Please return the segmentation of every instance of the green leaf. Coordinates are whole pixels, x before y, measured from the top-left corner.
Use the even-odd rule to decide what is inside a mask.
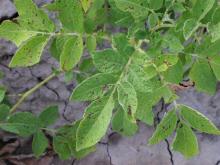
[[[40,61],[41,55],[49,39],[49,37],[47,36],[36,36],[31,38],[30,39],[26,41],[28,42],[23,43],[19,49],[18,49],[16,53],[13,57],[9,65],[11,67],[26,67],[31,66],[36,64]]]
[[[215,2],[215,0],[205,0],[207,1],[201,0],[197,0],[193,8],[192,7],[193,17],[199,21],[203,19],[212,8]]]
[[[136,118],[149,125],[153,125],[154,121],[154,114],[152,110],[152,107],[159,102],[162,97],[163,97],[166,103],[172,102],[173,94],[169,88],[165,86],[159,86],[151,92],[146,93],[142,92],[137,92],[138,100],[138,106],[136,114]]]
[[[212,16],[212,22],[210,23],[214,24],[218,24],[220,22],[219,17],[220,19],[220,8],[218,7],[217,7],[214,12]]]
[[[10,110],[8,106],[3,104],[1,104],[0,107],[0,121],[2,121],[6,120],[9,114],[9,110]]]
[[[211,41],[210,37],[206,37],[205,39],[204,37],[204,41],[201,44],[197,46],[196,51],[197,54],[203,58],[203,59],[208,57],[209,59],[211,56],[215,56],[219,54],[220,50],[219,43],[220,45],[220,40],[218,40],[215,42],[211,42]]]
[[[125,111],[123,109],[119,108],[115,114],[112,120],[112,129],[116,131],[125,136],[131,136],[135,134],[137,132],[138,128],[138,127],[135,120]]]
[[[118,26],[116,25],[123,27],[129,27],[134,20],[132,16],[133,15],[131,15],[126,12],[121,11],[120,9],[116,7],[115,1],[113,0],[114,1],[109,1],[109,3],[111,7],[109,11],[110,14],[108,15],[110,15],[109,20],[110,18],[109,22],[112,22],[110,23],[114,25]]]
[[[76,157],[78,159],[80,159],[86,156],[90,153],[95,151],[96,147],[94,146],[88,147],[90,148],[83,149],[79,151],[76,150],[76,142],[77,138],[76,140],[77,136],[76,138],[77,134],[77,130],[79,126],[80,122],[80,120],[78,121],[76,121],[72,127],[72,130],[70,134],[69,133],[71,139],[72,137],[72,140],[70,141],[73,141],[69,143],[71,147],[71,150],[75,158]]]
[[[112,49],[106,49],[102,51],[93,52],[93,54],[92,55],[94,64],[99,71],[104,72],[112,73],[116,73],[122,70],[125,64],[125,62],[118,52],[117,52]]]
[[[147,9],[147,5],[146,1],[142,0],[137,0],[139,1],[133,0],[115,0],[115,3],[117,7],[118,8],[124,12],[129,12],[135,19],[139,19],[141,17],[146,17],[148,15],[149,9],[148,7]]]
[[[92,76],[97,73],[96,67],[95,69],[92,59],[93,58],[86,58],[85,60],[84,58],[80,64],[78,64],[78,67],[82,74],[77,74],[76,78],[78,83],[80,84],[81,83],[90,76]]]
[[[149,57],[146,53],[138,51],[137,51],[135,52],[134,52],[132,56],[134,57],[136,57],[131,60],[131,64],[129,66],[127,74],[128,80],[134,87],[136,91],[142,92],[146,93],[147,92],[153,91],[151,90],[158,84],[154,81],[156,80],[152,78],[152,74],[148,72],[144,66],[145,66],[146,61],[150,60],[149,59]]]
[[[154,115],[152,109],[152,102],[151,97],[152,99],[152,93],[143,93],[139,92],[137,93],[138,99],[138,105],[136,114],[136,118],[149,125],[153,125],[154,119]]]
[[[129,40],[129,39],[125,34],[119,33],[115,35],[112,38],[112,47],[116,49],[117,49],[117,50],[124,60],[128,60],[130,56],[131,56],[134,51],[134,48],[130,45]]]
[[[64,46],[68,39],[68,38],[72,38],[69,36],[65,36],[59,35],[55,37],[54,38],[50,47],[50,51],[51,51],[53,57],[58,61],[60,61],[60,57],[63,50]]]
[[[28,112],[20,112],[13,115],[8,119],[8,123],[5,124],[1,126],[1,128],[7,131],[18,134],[19,135],[25,137],[27,137],[37,132],[39,124],[39,121],[37,117],[36,117],[32,114]]]
[[[197,111],[196,110],[184,105],[182,105],[178,108],[180,108],[180,113],[183,117],[193,128],[205,133],[214,134],[215,134],[219,135],[220,133],[219,129],[206,117],[204,115]]]
[[[220,82],[220,56],[219,55],[215,55],[215,56],[210,57],[210,62],[209,62],[214,73],[218,81],[219,80]]]
[[[166,81],[171,83],[180,84],[178,83],[182,82],[183,78],[183,65],[180,60],[178,63],[168,68],[167,71],[166,70],[163,74],[165,82]]]
[[[83,24],[84,20],[83,13],[80,1],[58,0],[57,0],[51,4],[46,5],[46,8],[53,11],[58,11],[59,15],[59,19],[61,22],[63,26],[63,30],[66,31],[71,32],[75,32],[82,33],[84,30],[84,26]]]
[[[214,74],[209,65],[207,62],[197,61],[193,66],[190,72],[190,77],[195,83],[197,90],[206,92],[212,94],[214,94],[216,91],[216,87],[217,81]]]
[[[86,110],[83,118],[77,130],[77,135],[76,150],[78,151],[92,146],[96,144],[105,134],[107,130],[109,124],[111,120],[112,112],[112,111],[114,107],[114,102],[112,96],[108,96],[98,100],[94,101]]]
[[[96,50],[97,45],[96,38],[94,35],[89,35],[87,38],[86,42],[86,46],[89,52],[91,53]]]
[[[76,151],[76,132],[80,121],[78,121],[73,124],[74,125],[66,125],[58,129],[58,131],[54,137],[53,140],[53,146],[55,151],[59,156],[62,159],[68,159],[72,156],[73,156],[78,159],[84,157],[95,150],[95,146],[93,146],[89,148],[83,149],[85,150]]]
[[[57,47],[57,42],[58,38],[57,37],[53,39],[51,44],[50,47],[50,52],[52,56],[53,57],[57,60],[59,61],[61,52]]]
[[[177,118],[176,111],[174,110],[169,111],[167,114],[166,114],[161,122],[160,122],[151,138],[150,137],[149,144],[152,144],[150,145],[155,144],[156,144],[163,140],[172,134],[176,127],[177,122]]]
[[[48,16],[42,10],[38,8],[32,0],[24,0],[26,1],[20,0],[15,0],[14,2],[17,10],[19,14],[18,22],[24,27],[29,30],[45,31],[49,32],[53,32],[55,29],[54,23],[50,20]]]
[[[68,139],[64,136],[62,134],[60,135],[55,135],[53,138],[53,147],[54,151],[58,154],[60,159],[65,160],[70,158],[72,154],[71,151],[71,149],[68,143]],[[61,127],[60,129],[62,129]]]
[[[148,92],[152,91],[152,87],[153,85],[151,80],[149,80],[145,72],[141,66],[136,64],[131,64],[131,66],[129,68],[128,77],[128,81],[134,86],[135,90],[141,92],[141,91],[144,92]]]
[[[33,138],[32,145],[32,150],[35,156],[38,158],[43,154],[46,149],[48,145],[48,140],[45,136],[43,132],[39,130],[39,131],[35,133]]]
[[[29,30],[26,29],[19,24],[14,23],[10,21],[4,21],[0,26],[0,37],[3,38],[4,38],[13,42],[18,46],[22,45],[21,44],[21,43],[34,36],[37,35],[37,32]]]
[[[110,85],[114,85],[117,81],[117,77],[107,73],[99,73],[97,74],[92,76],[85,80],[75,88],[71,96],[71,100],[85,101],[94,100],[104,95],[108,90],[110,86]]]
[[[103,25],[103,23],[107,21],[106,20],[107,15],[106,11],[104,7],[105,5],[105,1],[103,0],[93,0],[93,2],[86,14],[84,22],[84,27],[86,32],[88,33],[92,33],[98,29],[96,29],[99,25]]]
[[[79,36],[70,36],[72,37],[67,37],[64,46],[63,44],[63,49],[61,53],[60,60],[60,67],[65,71],[69,71],[79,62],[81,57],[83,53],[83,41],[81,37]]]
[[[187,10],[185,9],[184,5],[180,2],[174,2],[174,3],[172,7],[173,11],[174,9],[174,12],[178,13],[176,12],[181,13],[182,13]]]
[[[1,87],[0,85],[0,104],[2,102],[5,96],[6,92],[6,91],[5,87]]]
[[[183,30],[183,34],[185,39],[188,40],[198,28],[200,25],[200,24],[196,19],[190,18],[192,19],[187,19],[184,24]]]
[[[187,158],[193,157],[199,153],[199,149],[197,139],[195,135],[191,129],[190,127],[183,123],[180,123],[178,129],[177,127],[177,132],[172,145],[173,150],[178,151],[182,154]]]
[[[175,54],[176,54],[182,51],[184,48],[182,44],[179,39],[179,38],[176,37],[176,35],[171,33],[172,34],[167,34],[163,37],[163,41],[162,45],[164,48],[168,48],[170,53]]]
[[[157,71],[160,72],[164,72],[166,71],[171,67],[177,64],[178,60],[178,56],[176,55],[158,55],[155,60],[155,65],[157,65]]]
[[[162,8],[164,1],[165,0],[149,0],[149,7],[152,9],[157,10],[161,8]]]
[[[122,81],[119,85],[117,89],[118,93],[118,101],[120,105],[121,105],[124,110],[125,111],[132,116],[134,116],[136,112],[138,103],[137,96],[136,92],[132,84],[127,81]]]
[[[90,7],[92,2],[92,0],[80,0],[83,8],[86,13],[87,11]]]
[[[64,77],[65,75],[64,79],[66,83],[70,83],[73,79],[74,81],[74,73],[71,71],[67,72],[65,72],[65,73]]]
[[[148,23],[150,28],[153,28],[154,27],[159,23],[159,19],[157,14],[153,13],[151,13],[148,18]]]
[[[214,25],[213,24],[210,28],[210,32],[212,37],[212,42],[214,42],[220,39],[220,21],[218,24]]]
[[[51,125],[54,124],[59,117],[59,113],[58,106],[51,106],[47,108],[42,112],[40,113],[39,117],[42,127],[46,127]]]

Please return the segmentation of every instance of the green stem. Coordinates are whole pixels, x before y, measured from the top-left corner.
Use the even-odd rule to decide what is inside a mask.
[[[25,99],[41,87],[57,75],[56,73],[53,73],[44,80],[29,90],[22,95],[22,96],[12,108],[11,107],[10,113],[14,113],[16,110]]]
[[[171,27],[171,28],[176,26],[173,24],[162,24],[157,26],[156,26],[150,30],[152,31],[150,32],[154,32],[162,28],[167,28]]]

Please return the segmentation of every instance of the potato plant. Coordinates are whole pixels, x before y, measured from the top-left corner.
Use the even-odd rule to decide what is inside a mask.
[[[32,149],[37,158],[42,155],[48,146],[48,140],[44,133],[49,133],[53,138],[53,149],[61,159],[69,159],[70,157],[81,158],[94,151],[97,143],[102,139],[110,125],[113,130],[125,136],[133,136],[138,130],[138,122],[142,122],[148,125],[153,126],[155,116],[152,107],[158,104],[161,100],[170,105],[168,111],[157,126],[152,136],[148,141],[149,145],[154,145],[175,134],[172,144],[172,149],[181,153],[187,158],[193,157],[199,153],[199,148],[195,132],[220,135],[219,129],[205,116],[198,111],[188,106],[176,103],[178,97],[173,87],[180,85],[184,81],[192,82],[199,92],[205,92],[211,95],[215,94],[217,82],[220,78],[220,7],[217,0],[56,0],[39,8],[32,0],[13,0],[19,15],[16,19],[4,21],[0,26],[0,37],[13,42],[18,48],[9,65],[12,68],[33,66],[38,64],[41,59],[42,52],[48,47],[51,54],[59,63],[59,68],[54,68],[52,73],[46,79],[23,94],[15,105],[10,105],[6,102],[7,92],[4,87],[0,87],[0,128],[5,131],[11,132],[23,137],[33,136]],[[61,74],[65,74],[67,79],[71,79],[74,73],[78,86],[73,91],[69,101],[89,102],[90,104],[85,110],[83,117],[74,123],[55,129],[48,127],[54,124],[59,117],[57,106],[50,106],[44,110],[37,116],[29,112],[16,112],[21,103],[29,96],[50,80]],[[57,21],[50,19],[47,13],[56,13]]]

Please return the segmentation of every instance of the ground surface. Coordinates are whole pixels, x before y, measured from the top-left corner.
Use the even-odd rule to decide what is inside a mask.
[[[117,134],[113,134],[109,130],[109,135],[104,138],[102,142],[98,146],[96,152],[81,160],[74,160],[62,161],[57,158],[57,156],[45,156],[38,160],[33,157],[30,150],[30,139],[21,139],[17,140],[13,135],[9,135],[4,133],[0,133],[1,141],[10,141],[5,148],[12,151],[9,161],[17,165],[171,165],[171,156],[174,161],[175,165],[215,165],[219,164],[220,156],[220,137],[199,134],[198,136],[200,144],[200,155],[190,160],[185,160],[179,153],[169,153],[169,146],[165,141],[159,144],[151,147],[147,145],[147,140],[152,134],[154,128],[140,124],[140,128],[138,134],[133,137],[128,138],[122,137]],[[76,85],[72,82],[66,85],[62,76],[61,76],[51,81],[30,97],[21,105],[20,110],[26,111],[30,111],[34,113],[38,113],[48,105],[55,104],[59,105],[61,118],[57,123],[56,126],[65,124],[73,121],[81,116],[86,105],[81,103],[69,103],[68,101],[71,91]],[[5,78],[0,83],[6,85],[11,95],[10,100],[13,104],[18,98],[13,94],[18,94],[23,92],[32,87],[51,73],[51,66],[56,66],[57,64],[49,55],[48,53],[45,53],[39,65],[24,69],[9,69],[7,65],[16,49],[16,47],[12,44],[3,40],[0,40],[0,70],[4,72]],[[220,128],[220,92],[219,90],[215,96],[207,96],[207,95],[195,92],[193,88],[179,93],[180,98],[179,102],[189,105],[199,110],[206,115]],[[16,16],[16,10],[10,0],[0,0],[0,22],[8,18]],[[41,5],[45,2],[49,2],[52,0],[36,0],[37,5]],[[0,159],[0,165],[5,165],[5,163]],[[0,148],[0,156],[4,149]]]

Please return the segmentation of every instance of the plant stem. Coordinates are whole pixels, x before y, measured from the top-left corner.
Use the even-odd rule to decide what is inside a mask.
[[[171,27],[171,28],[176,26],[173,24],[160,24],[162,25],[158,25],[150,30],[152,31],[150,32],[155,32],[155,31],[160,29],[163,28],[167,28]]]
[[[21,97],[13,107],[11,108],[10,113],[14,113],[16,110],[25,99],[41,87],[57,75],[56,73],[53,73],[44,80],[29,90],[22,95]]]

